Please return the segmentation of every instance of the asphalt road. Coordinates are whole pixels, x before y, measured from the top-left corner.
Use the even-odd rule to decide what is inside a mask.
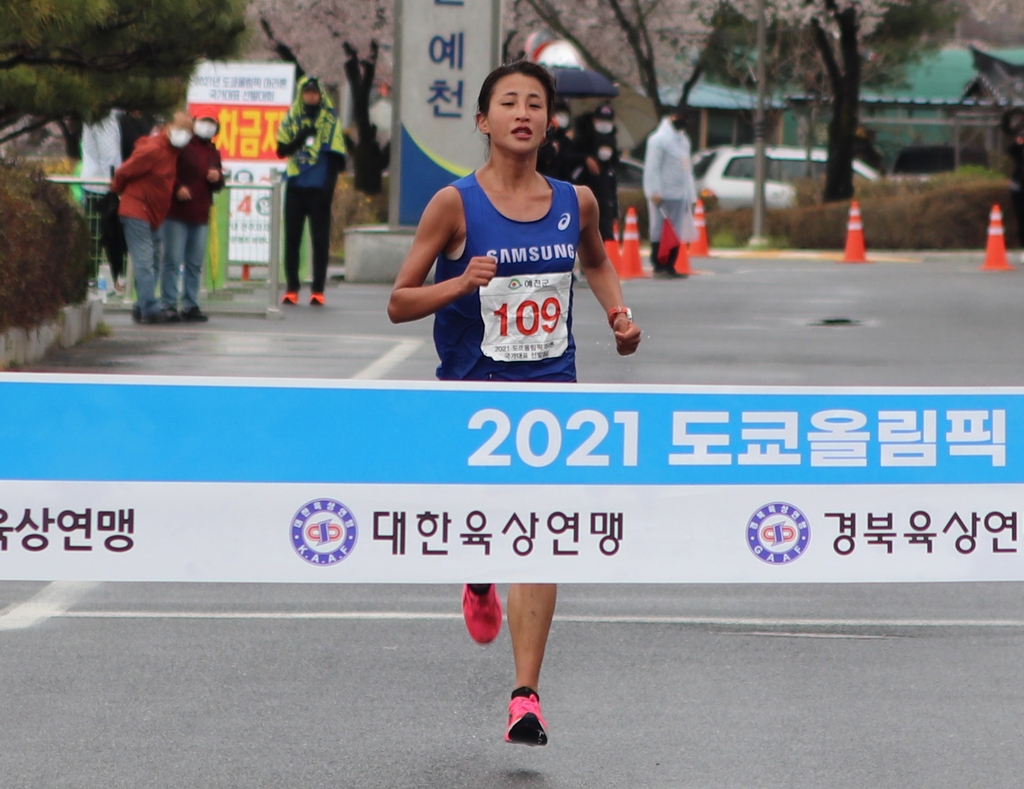
[[[0,582],[0,787],[723,787],[1021,787],[1024,608],[1021,584],[655,586],[563,586],[541,688],[552,743],[545,749],[512,748],[501,741],[512,666],[506,631],[492,647],[476,647],[463,632],[456,587],[130,584],[58,585]],[[641,351],[630,361],[616,358],[601,311],[582,288],[577,295],[576,329],[581,380],[599,382],[801,385],[1024,385],[1024,278],[1017,274],[979,274],[980,255],[852,266],[802,259],[698,261],[702,273],[685,281],[626,282],[626,298],[645,334]],[[329,290],[326,310],[298,307],[282,322],[220,317],[199,328],[133,326],[124,314],[109,317],[113,336],[54,355],[34,370],[133,374],[431,378],[435,364],[429,322],[393,327],[382,313],[388,288],[344,285]]]

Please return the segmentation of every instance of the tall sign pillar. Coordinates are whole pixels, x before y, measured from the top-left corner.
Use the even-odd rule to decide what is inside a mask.
[[[500,61],[500,0],[396,0],[395,18],[394,111],[392,140],[389,214],[391,229],[416,225],[431,197],[440,189],[479,167],[485,160],[485,140],[475,129],[476,99],[484,78]]]

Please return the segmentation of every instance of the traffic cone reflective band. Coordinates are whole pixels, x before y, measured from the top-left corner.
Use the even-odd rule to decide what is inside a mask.
[[[689,245],[689,255],[697,257],[706,257],[710,255],[708,236],[706,226],[706,222],[704,206],[702,200],[696,202],[694,213],[694,223],[699,237]]]
[[[993,271],[1010,271],[1014,270],[1010,265],[1007,258],[1001,208],[996,203],[991,210],[985,261],[980,270]]]
[[[630,207],[627,212],[625,230],[623,237],[622,256],[622,267],[619,275],[621,279],[641,278],[645,276],[641,261],[638,224],[635,208]]]
[[[613,221],[613,234],[614,238],[605,240],[605,246],[607,255],[619,276],[622,280],[622,260],[619,245],[619,235],[618,220]]]
[[[842,262],[849,263],[867,263],[862,221],[858,201],[852,201],[850,209],[848,223],[848,231],[844,257]]]

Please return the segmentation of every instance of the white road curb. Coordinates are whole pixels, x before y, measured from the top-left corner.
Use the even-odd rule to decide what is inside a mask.
[[[75,345],[88,335],[94,332],[103,315],[103,305],[98,299],[77,305],[66,305],[55,319],[40,326],[29,329],[14,327],[0,334],[0,371],[13,364],[18,365],[30,364],[43,359],[48,352],[55,347],[67,348]]]

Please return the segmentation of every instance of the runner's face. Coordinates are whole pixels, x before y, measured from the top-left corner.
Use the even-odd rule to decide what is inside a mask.
[[[502,78],[496,84],[487,113],[478,115],[478,125],[482,133],[489,135],[492,147],[497,146],[520,152],[536,151],[543,144],[548,123],[548,108],[543,86],[535,78],[520,74],[512,74]]]

